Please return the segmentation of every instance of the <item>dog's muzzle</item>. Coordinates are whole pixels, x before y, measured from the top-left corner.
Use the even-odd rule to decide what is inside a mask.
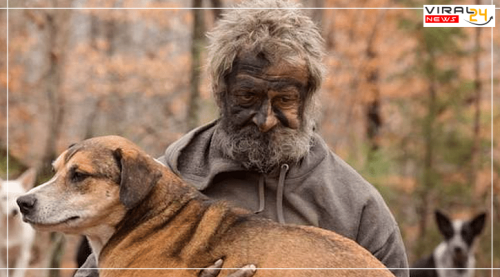
[[[17,209],[12,209],[10,213],[10,216],[13,217],[17,216],[19,212]]]
[[[35,208],[37,201],[36,197],[33,195],[25,195],[20,197],[16,200],[16,201],[20,209],[21,213],[25,216],[30,214]]]

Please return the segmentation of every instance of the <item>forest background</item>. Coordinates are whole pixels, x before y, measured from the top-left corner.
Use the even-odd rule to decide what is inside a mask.
[[[400,226],[410,262],[431,252],[441,239],[434,221],[434,209],[440,209],[455,217],[470,217],[482,211],[488,212],[488,222],[477,249],[477,268],[500,267],[500,151],[498,133],[500,129],[499,92],[498,87],[500,60],[500,28],[422,28],[422,9],[423,4],[491,4],[492,1],[345,0],[301,1],[304,7],[336,8],[306,10],[320,28],[325,39],[328,54],[325,60],[328,72],[321,90],[322,114],[318,130],[334,152],[343,158],[380,191]],[[50,177],[50,162],[70,144],[91,137],[110,134],[121,135],[137,143],[153,156],[160,156],[168,145],[193,128],[217,118],[218,112],[210,92],[205,67],[205,32],[211,29],[224,10],[240,1],[220,0],[164,1],[145,0],[10,0],[9,8],[29,8],[8,10],[8,49],[7,44],[7,9],[0,10],[0,81],[0,131],[0,174],[1,178],[15,178],[27,168],[34,167],[39,171],[39,183]],[[72,255],[60,242],[53,252]],[[148,9],[88,9],[90,7],[123,8],[139,7]],[[481,270],[475,276],[489,276],[488,270]],[[388,9],[348,9],[344,8],[392,8]],[[76,9],[38,9],[55,7]],[[6,8],[6,0],[2,0],[0,6]],[[203,7],[208,9],[185,9],[191,7]],[[500,1],[493,1],[499,7]]]

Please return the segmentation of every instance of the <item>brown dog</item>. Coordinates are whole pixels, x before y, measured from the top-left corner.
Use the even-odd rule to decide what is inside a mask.
[[[221,271],[221,276],[225,276],[234,270],[248,264],[255,264],[258,268],[255,276],[393,276],[377,259],[356,243],[335,233],[314,227],[283,225],[256,216],[245,210],[231,207],[226,202],[214,202],[183,181],[132,143],[122,137],[111,136],[90,139],[70,147],[54,163],[55,175],[50,181],[30,191],[18,199],[24,221],[29,222],[35,229],[86,235],[97,257],[101,277],[116,276],[198,276],[200,271],[222,257],[225,269]],[[341,268],[365,268],[355,270]]]

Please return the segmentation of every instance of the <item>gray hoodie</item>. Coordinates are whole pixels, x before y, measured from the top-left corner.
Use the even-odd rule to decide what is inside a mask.
[[[213,137],[217,128],[217,120],[190,132],[168,147],[164,156],[158,159],[173,171],[208,196],[215,199],[228,200],[238,206],[261,213],[265,217],[281,222],[318,226],[322,228],[332,230],[357,242],[371,252],[389,268],[408,268],[407,258],[398,226],[378,191],[346,163],[333,153],[319,135],[315,135],[312,150],[297,164],[284,165],[269,174],[263,174],[246,170],[237,162],[224,156],[220,150],[213,146]],[[408,270],[390,270],[398,276],[408,276]]]

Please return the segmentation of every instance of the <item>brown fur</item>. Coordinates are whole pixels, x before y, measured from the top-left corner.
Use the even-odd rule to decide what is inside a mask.
[[[85,141],[75,147],[82,147],[66,161],[59,159],[56,163],[57,174],[51,185],[58,184],[60,191],[52,190],[53,200],[62,199],[57,193],[74,189],[65,187],[70,185],[82,188],[78,193],[74,191],[75,198],[87,198],[86,212],[76,212],[82,218],[60,224],[44,225],[47,216],[25,216],[34,227],[43,227],[47,230],[62,230],[68,233],[86,233],[98,256],[101,277],[128,276],[198,276],[201,269],[211,265],[218,259],[225,259],[220,276],[224,276],[247,264],[254,264],[258,267],[255,276],[308,276],[393,276],[377,259],[355,242],[329,231],[313,227],[303,226],[281,225],[254,215],[245,210],[231,207],[226,202],[215,202],[204,196],[130,142],[120,137],[101,137]],[[80,167],[104,177],[89,177],[78,183],[71,184],[71,180],[61,177],[67,175],[64,171],[73,166]],[[43,198],[44,190],[31,192],[36,197]],[[354,270],[333,268],[373,268]],[[304,269],[300,268],[323,268],[319,269]],[[81,209],[72,207],[77,211]]]

